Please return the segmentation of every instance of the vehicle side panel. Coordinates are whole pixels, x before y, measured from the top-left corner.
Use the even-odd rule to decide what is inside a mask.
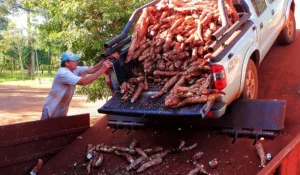
[[[241,37],[238,41],[233,41],[231,42],[236,42],[230,51],[226,55],[225,54],[223,59],[219,62],[212,63],[212,65],[217,64],[223,65],[225,70],[227,82],[227,87],[223,90],[226,94],[225,96],[221,96],[221,97],[217,99],[217,101],[221,101],[227,103],[225,104],[229,104],[234,100],[235,100],[239,92],[241,79],[242,79],[242,72],[245,56],[243,55],[246,55],[250,47],[255,43],[257,43],[256,38],[256,33],[252,30],[253,24],[252,22],[251,24],[247,26],[249,27],[242,30],[238,31],[232,36],[235,37],[234,35],[240,33]],[[248,39],[246,43],[244,39],[244,38]],[[225,43],[226,46],[229,43]],[[232,57],[228,56],[231,55]]]

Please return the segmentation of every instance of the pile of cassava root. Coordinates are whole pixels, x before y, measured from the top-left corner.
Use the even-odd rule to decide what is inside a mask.
[[[125,63],[134,62],[133,72],[135,76],[124,83],[119,87],[122,94],[121,99],[124,101],[129,100],[133,103],[138,99],[142,92],[154,87],[159,87],[160,91],[152,96],[152,98],[157,98],[169,92],[165,99],[165,106],[172,108],[176,108],[191,104],[200,103],[216,99],[225,92],[209,88],[212,81],[211,67],[209,61],[212,54],[208,52],[208,46],[213,43],[210,39],[211,35],[219,29],[222,25],[218,4],[217,0],[161,0],[158,4],[145,8],[142,13],[134,29],[131,43]],[[229,26],[235,23],[239,18],[231,0],[225,0],[225,10],[229,19]]]
[[[186,146],[185,141],[181,140],[178,146],[174,148],[166,149],[161,148],[163,147],[155,147],[146,149],[142,149],[138,144],[138,140],[133,140],[128,147],[120,146],[117,145],[113,146],[106,145],[102,143],[103,144],[92,145],[94,144],[88,144],[87,149],[86,156],[88,160],[89,158],[89,163],[85,165],[87,170],[87,174],[91,174],[92,168],[99,168],[104,160],[104,154],[108,153],[112,153],[119,157],[123,157],[129,164],[126,168],[127,171],[136,170],[137,174],[138,173],[142,172],[149,168],[162,163],[164,158],[168,155],[173,153],[177,153],[189,151],[193,149],[197,146],[197,143],[191,144],[193,145]],[[200,155],[194,155],[192,159],[196,163],[197,160],[201,159],[203,153]]]

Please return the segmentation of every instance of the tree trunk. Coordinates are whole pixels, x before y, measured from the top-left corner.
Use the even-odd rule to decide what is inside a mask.
[[[22,60],[22,56],[19,52],[19,58],[21,70],[22,78],[23,82],[24,80],[24,70]]]
[[[3,57],[3,61],[2,70],[5,75],[5,54]]]
[[[34,50],[32,50],[30,54],[31,61],[31,65],[30,74],[31,79],[33,79],[35,68],[35,61],[34,56],[35,58]]]
[[[34,63],[34,51],[32,50],[31,43],[31,30],[30,15],[30,11],[27,11],[27,20],[28,36],[28,47],[31,51],[30,52],[30,66],[29,64],[28,68],[29,66],[28,73],[31,78],[31,80],[33,79],[35,66]]]
[[[2,74],[4,69],[4,54],[2,52],[1,56],[2,55],[3,60],[0,73]]]
[[[23,82],[25,78],[24,77],[24,71],[22,59],[22,46],[20,42],[17,46],[17,50],[20,63],[22,78]]]
[[[14,78],[13,70],[14,66],[13,68],[14,61],[12,59],[11,64],[11,77]]]
[[[50,68],[51,64],[50,51],[50,44],[48,47],[48,59],[49,63],[48,68],[48,75],[51,75],[51,66]]]
[[[41,84],[41,81],[39,71],[40,66],[38,65],[40,65],[38,60],[38,56],[36,48],[35,50],[36,62],[37,65],[38,75],[39,84]]]

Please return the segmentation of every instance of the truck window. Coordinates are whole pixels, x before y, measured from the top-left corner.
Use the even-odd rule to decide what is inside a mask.
[[[266,4],[265,0],[251,0],[252,3],[255,9],[257,16],[261,16],[260,15],[266,8]],[[269,0],[272,1],[274,0]]]

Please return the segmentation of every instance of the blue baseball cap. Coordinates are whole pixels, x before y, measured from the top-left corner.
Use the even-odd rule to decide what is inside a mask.
[[[81,57],[77,55],[76,55],[72,52],[70,51],[69,51],[62,53],[61,60],[62,61],[76,61]]]

